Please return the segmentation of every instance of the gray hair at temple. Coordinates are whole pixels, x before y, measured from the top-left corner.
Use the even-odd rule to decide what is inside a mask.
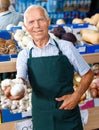
[[[10,0],[0,0],[0,9],[8,9],[10,5]]]
[[[35,8],[35,9],[38,8],[42,9],[44,12],[46,18],[49,19],[49,16],[45,8],[39,5],[30,5],[26,10],[24,13],[24,23],[26,23],[26,16],[28,11]]]

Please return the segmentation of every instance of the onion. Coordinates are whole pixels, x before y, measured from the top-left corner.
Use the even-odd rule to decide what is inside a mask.
[[[65,29],[61,26],[57,27],[54,27],[52,31],[50,32],[52,33],[57,37],[61,39],[62,35],[66,33]]]
[[[62,37],[63,40],[66,40],[72,42],[75,46],[75,44],[77,40],[76,36],[72,33],[69,32],[62,35]]]

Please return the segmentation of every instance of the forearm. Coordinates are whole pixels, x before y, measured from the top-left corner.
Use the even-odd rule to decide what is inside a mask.
[[[83,77],[82,75],[81,81],[80,81],[78,89],[75,91],[75,94],[79,95],[78,96],[78,98],[82,98],[81,97],[86,91],[89,87],[89,86],[92,81],[94,75],[92,71],[90,69]]]

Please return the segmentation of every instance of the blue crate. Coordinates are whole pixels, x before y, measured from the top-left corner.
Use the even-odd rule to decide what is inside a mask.
[[[10,57],[13,58],[17,58],[18,54],[11,54]]]
[[[15,121],[25,119],[31,118],[32,116],[30,113],[27,115],[23,117],[22,114],[22,112],[18,113],[15,114],[11,113],[9,109],[2,109],[1,113],[2,111],[2,123]]]
[[[86,49],[87,53],[99,53],[99,44],[95,44],[97,45],[87,45],[87,48]]]
[[[89,23],[86,23],[82,24],[72,24],[72,27],[75,28],[88,28]]]
[[[12,27],[9,31],[13,33],[15,33],[15,31],[19,29],[22,30],[22,26],[15,26],[17,27]]]
[[[0,38],[2,38],[6,40],[12,39],[11,38],[11,33],[10,35],[9,31],[5,30],[0,30]]]
[[[84,54],[95,53],[99,53],[99,44],[93,45],[86,44],[82,45],[77,45],[76,47],[80,53],[80,54]]]
[[[10,55],[5,54],[1,54],[3,55],[0,55],[0,62],[8,61],[12,60],[11,59]]]
[[[82,54],[86,54],[87,53],[86,49],[86,47],[87,49],[86,44],[82,44],[84,45],[77,45],[75,46],[81,55]]]

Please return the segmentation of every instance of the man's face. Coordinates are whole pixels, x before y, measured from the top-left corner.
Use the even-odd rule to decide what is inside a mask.
[[[29,11],[28,10],[28,15],[26,15],[26,22],[25,26],[28,31],[33,38],[34,42],[36,40],[40,40],[45,39],[46,36],[48,36],[48,28],[50,24],[50,19],[47,19],[45,16],[44,11],[38,8],[34,9],[33,11],[33,9]]]

